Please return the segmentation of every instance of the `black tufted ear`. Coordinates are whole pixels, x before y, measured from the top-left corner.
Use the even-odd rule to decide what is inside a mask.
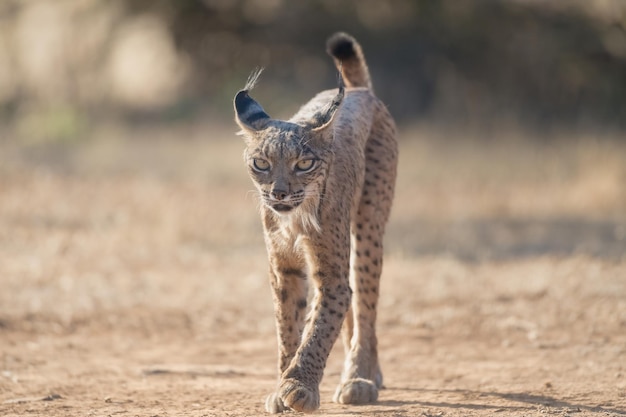
[[[307,124],[307,128],[314,130],[321,130],[328,126],[332,120],[336,112],[342,104],[345,93],[345,85],[341,73],[338,73],[338,91],[329,104],[319,111],[315,113],[311,119]]]
[[[252,130],[261,130],[266,127],[267,123],[271,120],[270,116],[263,110],[262,106],[251,97],[250,98],[249,92],[254,86],[258,79],[263,69],[256,69],[250,76],[244,88],[237,93],[234,99],[234,106],[237,122],[243,129]]]
[[[242,126],[240,127],[255,130],[262,130],[270,119],[270,117],[257,102],[248,95],[248,91],[242,90],[237,93],[234,100],[234,104],[237,122]]]

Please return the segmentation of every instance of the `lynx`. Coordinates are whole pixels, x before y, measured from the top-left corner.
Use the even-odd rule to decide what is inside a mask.
[[[346,356],[340,384],[334,396],[334,401],[345,404],[362,404],[376,401],[383,381],[379,364],[375,328],[383,252],[383,235],[392,204],[396,176],[397,152],[394,122],[384,104],[373,94],[369,71],[361,48],[354,38],[344,33],[337,33],[328,39],[327,48],[340,73],[338,89],[321,92],[305,105],[288,122],[271,118],[249,94],[261,72],[255,71],[234,98],[235,117],[246,145],[244,157],[249,173],[261,199],[261,215],[270,268],[269,273],[277,325],[279,382],[276,391],[267,397],[265,408],[269,413],[278,413],[288,409],[311,412],[319,408],[319,386],[329,353],[341,330]],[[315,290],[306,319],[308,280]]]

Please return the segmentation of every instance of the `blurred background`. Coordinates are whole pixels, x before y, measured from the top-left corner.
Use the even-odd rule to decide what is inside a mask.
[[[256,92],[272,115],[286,117],[316,91],[335,86],[335,71],[324,50],[327,36],[339,29],[353,34],[365,48],[377,94],[386,102],[401,126],[425,123],[484,133],[503,128],[522,128],[538,132],[581,129],[622,132],[626,124],[626,3],[620,0],[524,0],[430,1],[426,0],[356,1],[307,0],[294,3],[283,0],[55,0],[3,0],[0,5],[0,118],[4,130],[12,131],[12,138],[30,142],[84,140],[103,121],[122,123],[170,123],[206,120],[227,124],[231,122],[231,99],[254,67],[268,67]]]
[[[243,293],[256,301],[257,291],[266,291],[266,254],[253,191],[241,158],[244,145],[233,120],[232,99],[255,67],[267,67],[253,95],[273,117],[287,118],[317,91],[336,86],[336,71],[325,51],[325,39],[338,29],[353,34],[363,45],[377,94],[388,106],[399,125],[400,161],[396,198],[386,239],[388,281],[430,277],[429,260],[452,259],[467,268],[473,263],[554,261],[571,258],[587,262],[623,263],[626,255],[626,3],[621,0],[443,0],[305,0],[294,2],[283,0],[1,0],[0,5],[0,268],[2,313],[22,317],[52,313],[64,327],[82,314],[92,320],[102,312],[148,304],[152,315],[155,300],[222,332],[224,323],[237,323]],[[270,333],[273,327],[269,297],[253,302]],[[233,294],[231,277],[237,277],[238,291]]]

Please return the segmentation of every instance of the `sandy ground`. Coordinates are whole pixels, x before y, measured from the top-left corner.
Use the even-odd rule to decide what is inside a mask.
[[[263,416],[263,399],[276,385],[276,344],[264,249],[250,184],[242,167],[240,139],[207,126],[135,132],[108,129],[84,144],[15,146],[4,142],[0,154],[0,416]],[[593,137],[539,141],[458,139],[452,142],[432,132],[417,130],[403,135],[397,199],[389,229],[378,326],[385,386],[376,405],[346,406],[331,403],[343,359],[340,345],[332,352],[321,387],[321,415],[406,416],[626,416],[626,144]]]

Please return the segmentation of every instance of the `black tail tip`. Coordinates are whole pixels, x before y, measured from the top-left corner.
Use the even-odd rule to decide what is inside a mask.
[[[334,34],[328,39],[327,44],[327,52],[332,56],[339,60],[346,60],[356,56],[356,40],[351,36],[343,32],[339,32]]]

